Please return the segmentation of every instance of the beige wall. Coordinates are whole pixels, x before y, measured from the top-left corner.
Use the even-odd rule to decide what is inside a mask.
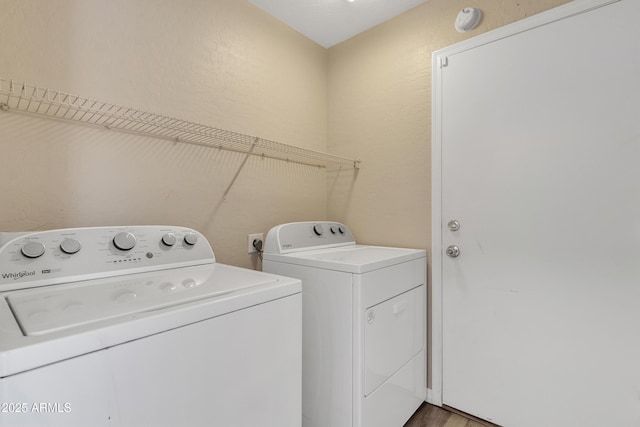
[[[246,1],[232,0],[52,0],[42,1],[0,0],[0,76],[46,87],[317,150],[326,150],[326,118],[327,110],[326,51]],[[10,231],[119,224],[175,224],[196,228],[209,236],[219,261],[252,268],[258,260],[246,253],[247,233],[266,232],[272,226],[282,222],[326,217],[326,171],[320,168],[251,157],[224,201],[222,195],[241,164],[243,155],[208,148],[134,136],[107,130],[0,112],[0,151],[3,155],[0,170],[0,230]]]
[[[433,51],[565,3],[570,0],[430,0],[424,4],[396,18],[329,49],[328,76],[329,82],[328,151],[349,157],[360,158],[363,166],[355,177],[350,171],[328,171],[328,218],[347,223],[361,243],[408,247],[427,248],[430,261],[431,235],[431,59]],[[479,7],[484,14],[478,29],[461,35],[454,28],[455,17],[465,7]]]

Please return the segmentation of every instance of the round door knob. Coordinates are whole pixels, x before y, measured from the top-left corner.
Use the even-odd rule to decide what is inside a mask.
[[[45,250],[45,246],[41,242],[31,241],[24,244],[21,250],[22,254],[26,257],[31,258],[37,258],[44,254]]]
[[[163,243],[168,246],[173,246],[176,242],[176,238],[175,234],[171,233],[167,233],[162,236],[162,243]]]
[[[60,248],[64,253],[69,254],[74,254],[80,251],[81,247],[81,242],[76,239],[70,238],[66,238],[68,239],[63,240],[60,245]]]
[[[324,232],[322,225],[318,224],[317,224],[313,226],[313,230],[314,232],[317,236],[321,236]]]
[[[184,242],[189,245],[195,245],[198,240],[198,236],[197,234],[193,232],[188,232],[184,237]]]
[[[459,256],[460,254],[460,250],[458,246],[454,245],[451,245],[447,247],[446,251],[446,255],[452,258],[455,258]]]
[[[113,239],[113,243],[116,248],[125,251],[132,249],[136,244],[136,239],[135,235],[129,232],[121,232],[117,234]]]
[[[460,229],[460,222],[456,220],[452,220],[448,222],[448,227],[450,231],[456,231]]]

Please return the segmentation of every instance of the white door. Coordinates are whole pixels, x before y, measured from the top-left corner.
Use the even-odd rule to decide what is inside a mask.
[[[504,426],[524,427],[581,426],[640,426],[640,54],[640,0],[625,0],[575,13],[575,4],[570,15],[540,25],[466,48],[440,53],[443,65],[437,77],[441,98],[436,101],[441,151],[441,198],[440,225],[441,265],[443,312],[442,403]],[[450,244],[459,247],[459,257],[448,257],[445,251]],[[452,232],[447,225],[450,220],[458,220],[460,229]],[[597,6],[595,1],[578,1],[584,6]]]

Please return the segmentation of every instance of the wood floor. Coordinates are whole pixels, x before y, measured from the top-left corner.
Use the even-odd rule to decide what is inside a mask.
[[[492,424],[475,421],[439,407],[424,403],[408,421],[404,427],[485,427]]]

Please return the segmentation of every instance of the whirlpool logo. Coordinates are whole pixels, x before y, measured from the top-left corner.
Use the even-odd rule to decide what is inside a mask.
[[[10,279],[17,280],[30,276],[35,276],[35,270],[31,271],[25,271],[27,270],[15,273],[2,273],[2,278],[5,279]]]

